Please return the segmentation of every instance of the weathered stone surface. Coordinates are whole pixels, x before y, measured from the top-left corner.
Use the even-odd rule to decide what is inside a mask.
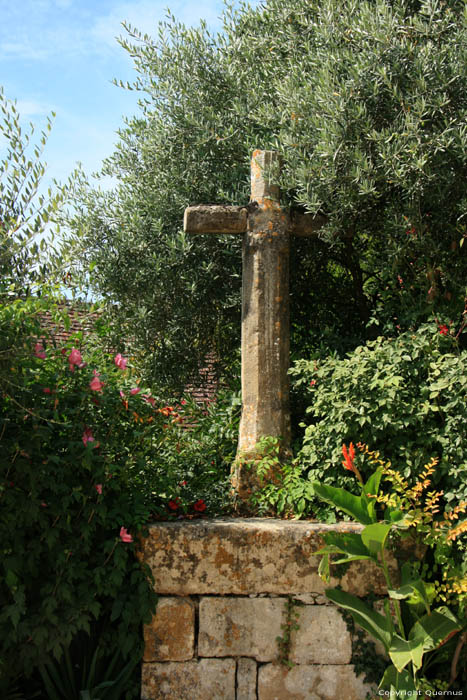
[[[243,234],[247,229],[247,210],[245,207],[221,205],[199,205],[186,208],[184,215],[184,231],[191,234],[211,233],[216,234]]]
[[[203,657],[251,656],[260,661],[271,661],[278,658],[278,646],[275,638],[281,634],[281,625],[285,620],[285,598],[261,598],[210,597],[201,599],[199,607],[199,621],[198,654]]]
[[[312,593],[323,594],[325,589],[340,583],[344,590],[363,596],[372,591],[378,594],[385,592],[384,579],[377,567],[366,561],[352,562],[341,580],[333,578],[328,587],[318,575],[320,557],[312,555],[324,544],[320,534],[328,531],[347,532],[360,532],[361,525],[350,523],[328,525],[306,521],[287,521],[263,518],[247,519],[238,518],[209,520],[163,522],[151,524],[148,537],[143,540],[141,556],[151,568],[155,581],[155,590],[161,595],[217,594],[222,595],[262,593],[288,594]]]
[[[194,638],[195,610],[193,601],[187,598],[165,597],[167,598],[159,598],[156,611],[150,624],[144,626],[144,637],[145,645],[143,661],[179,661],[192,659],[194,650]]]
[[[239,658],[237,661],[237,685],[236,700],[257,700],[256,688],[257,682],[257,664],[253,659],[247,658]]]
[[[282,666],[275,664],[267,664],[260,667],[258,673],[258,700],[365,700],[367,692],[371,689],[361,679],[356,677],[352,666],[312,665],[303,665],[295,666],[289,671]]]
[[[235,678],[236,664],[234,659],[205,659],[198,661],[155,663],[143,663],[142,670],[142,687],[141,700],[235,700]]]
[[[352,652],[351,637],[346,625],[338,609],[334,606],[312,605],[310,606],[298,606],[296,609],[299,614],[298,623],[299,629],[292,634],[289,658],[293,662],[299,664],[346,664],[350,663]]]

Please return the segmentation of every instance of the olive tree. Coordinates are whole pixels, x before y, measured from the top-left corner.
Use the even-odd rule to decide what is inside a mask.
[[[233,237],[189,238],[182,231],[183,209],[192,203],[247,203],[249,194],[249,160],[253,148],[273,149],[281,152],[284,163],[280,181],[285,206],[324,215],[327,222],[318,239],[294,242],[291,287],[292,351],[346,350],[382,330],[405,330],[434,314],[456,320],[464,307],[466,211],[467,12],[465,2],[386,0],[270,0],[257,8],[225,9],[223,31],[213,36],[204,25],[188,29],[170,15],[153,38],[128,25],[121,43],[134,59],[136,74],[134,84],[123,86],[141,92],[139,113],[122,127],[116,152],[105,161],[103,174],[115,178],[115,188],[105,193],[82,179],[75,218],[69,223],[82,244],[81,269],[92,267],[97,290],[110,303],[119,325],[145,357],[147,370],[165,384],[180,385],[210,351],[227,366],[239,344],[240,242]]]

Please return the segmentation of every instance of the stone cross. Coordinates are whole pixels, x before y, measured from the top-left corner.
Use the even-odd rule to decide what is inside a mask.
[[[242,410],[236,464],[255,459],[258,455],[255,447],[262,437],[271,436],[281,438],[281,451],[286,454],[290,447],[289,370],[289,240],[290,234],[301,236],[315,236],[324,221],[322,217],[305,214],[293,216],[280,206],[279,187],[273,183],[279,175],[280,161],[277,152],[254,150],[251,163],[251,196],[249,206],[200,205],[186,208],[184,218],[184,231],[190,234],[243,234],[241,375],[242,395]],[[252,479],[237,472],[234,486],[242,499],[252,484]]]

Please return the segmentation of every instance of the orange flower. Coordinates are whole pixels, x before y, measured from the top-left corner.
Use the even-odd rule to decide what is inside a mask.
[[[344,459],[342,462],[344,468],[353,472],[356,473],[355,465],[353,463],[355,455],[355,451],[354,446],[351,441],[348,449],[344,443],[342,446],[342,452]]]

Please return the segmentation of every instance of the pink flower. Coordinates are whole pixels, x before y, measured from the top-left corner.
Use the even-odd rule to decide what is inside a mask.
[[[154,409],[155,405],[155,399],[149,395],[147,394],[141,396],[146,403],[149,403]]]
[[[103,387],[104,387],[104,383],[100,382],[99,375],[95,369],[94,371],[94,376],[89,385],[89,386],[92,391],[96,391],[98,392],[102,391]]]
[[[122,526],[120,532],[120,537],[121,541],[125,543],[129,543],[133,542],[133,540],[132,536],[128,533],[127,529]]]
[[[139,393],[142,390],[138,387],[134,388],[133,387],[130,391],[130,395],[134,395]]]
[[[309,386],[312,387],[316,384],[316,380],[312,380],[311,382],[310,380]]]
[[[51,394],[52,392],[50,388],[46,387],[43,388],[43,393],[47,394]]]
[[[84,365],[80,351],[73,347],[68,357],[69,367],[71,371],[74,371],[74,367],[77,366],[80,368],[84,367]]]
[[[95,484],[94,487],[99,495],[102,495],[102,491],[103,489],[102,484]]]
[[[95,442],[95,439],[90,428],[85,428],[82,437],[83,444],[86,446],[88,443]]]
[[[41,359],[45,359],[46,358],[46,354],[43,347],[42,343],[39,342],[35,344],[34,348],[34,352],[35,356]]]
[[[123,357],[119,352],[115,357],[114,360],[115,365],[120,369],[124,370],[126,367],[127,363],[127,359]]]

